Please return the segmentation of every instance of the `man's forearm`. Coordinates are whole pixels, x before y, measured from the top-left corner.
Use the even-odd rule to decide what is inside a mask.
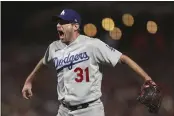
[[[41,59],[38,63],[34,69],[30,74],[26,80],[25,83],[32,82],[36,74],[44,64],[43,63],[43,59]]]
[[[122,55],[120,59],[122,63],[123,61],[125,63],[130,67],[137,73],[142,77],[143,77],[144,80],[152,80],[144,70],[136,63],[127,56],[126,55]]]

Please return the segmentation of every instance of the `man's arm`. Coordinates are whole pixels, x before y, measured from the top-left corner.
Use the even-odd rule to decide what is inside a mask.
[[[127,56],[122,54],[120,58],[120,62],[123,63],[127,64],[127,65],[131,68],[137,73],[146,81],[149,80],[153,80],[149,77],[151,76],[148,76],[148,75],[140,66]]]
[[[37,72],[39,72],[39,70],[43,65],[44,67],[43,61],[43,57],[38,63],[34,69],[30,74],[26,80],[25,83],[32,83],[33,80]]]
[[[121,55],[120,60],[120,61],[129,65],[129,67],[130,67],[137,73],[145,80],[144,84],[141,86],[141,90],[137,98],[138,101],[143,104],[147,107],[149,112],[152,113],[158,113],[159,110],[161,105],[162,97],[162,93],[159,86],[155,84],[145,71],[132,60],[127,56],[125,55]]]
[[[27,99],[30,99],[28,98],[32,97],[33,93],[32,95],[32,89],[31,91],[32,87],[32,84],[33,80],[36,76],[36,74],[40,71],[41,67],[43,67],[44,66],[43,61],[43,57],[38,63],[34,69],[27,78],[24,84],[24,86],[22,90],[23,97]]]

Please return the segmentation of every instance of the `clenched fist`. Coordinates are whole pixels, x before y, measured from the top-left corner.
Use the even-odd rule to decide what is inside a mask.
[[[33,94],[32,93],[32,89],[31,91],[32,87],[32,84],[28,82],[29,83],[25,83],[23,89],[22,90],[22,94],[25,99],[30,99],[31,98]]]

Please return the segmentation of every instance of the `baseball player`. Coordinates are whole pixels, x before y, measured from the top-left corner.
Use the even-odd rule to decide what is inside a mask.
[[[23,97],[27,99],[31,98],[33,94],[32,91],[32,82],[35,77],[36,73],[39,72],[40,68],[46,65],[50,62],[53,63],[57,72],[57,87],[58,99],[61,104],[60,104],[57,116],[104,116],[104,108],[103,104],[100,99],[101,95],[102,95],[101,90],[102,74],[99,69],[99,64],[108,64],[114,67],[118,62],[127,64],[131,68],[136,72],[143,78],[145,82],[148,82],[155,86],[156,85],[148,75],[145,71],[132,60],[127,56],[96,38],[94,39],[79,33],[80,29],[81,21],[80,15],[75,11],[71,9],[65,9],[58,15],[54,16],[57,21],[57,29],[59,36],[60,40],[54,41],[49,45],[43,58],[42,58],[26,80],[24,86],[22,90]]]

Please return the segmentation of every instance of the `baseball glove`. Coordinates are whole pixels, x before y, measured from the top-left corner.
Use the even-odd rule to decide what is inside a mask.
[[[149,112],[152,113],[158,113],[158,111],[160,107],[162,99],[162,96],[159,86],[158,86],[151,80],[149,80],[145,82],[141,88],[141,91],[137,99],[140,103],[144,104],[148,109]]]

